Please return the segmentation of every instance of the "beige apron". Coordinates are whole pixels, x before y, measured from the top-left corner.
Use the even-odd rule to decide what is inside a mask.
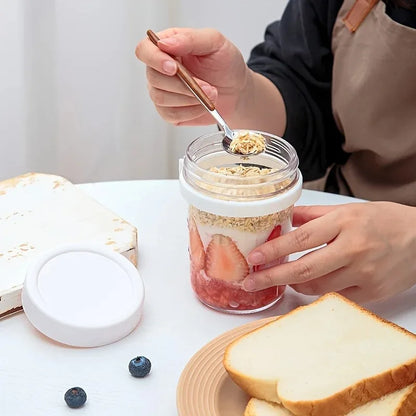
[[[334,56],[332,102],[334,116],[338,127],[345,137],[344,151],[352,154],[337,175],[341,193],[372,200],[389,200],[416,206],[416,30],[395,22],[385,12],[385,5],[382,1],[370,0],[345,0],[338,14],[332,36],[332,49]]]

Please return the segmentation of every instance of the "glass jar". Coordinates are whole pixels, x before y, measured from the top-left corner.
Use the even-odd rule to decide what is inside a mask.
[[[254,132],[262,134],[266,141],[273,139],[277,144],[277,151],[272,154],[265,152],[252,156],[226,153],[222,146],[223,132],[216,132],[199,137],[188,146],[184,158],[180,162],[179,177],[182,194],[189,204],[188,223],[191,284],[196,295],[201,302],[210,307],[220,311],[232,313],[251,313],[263,310],[273,305],[282,297],[285,286],[276,286],[253,292],[247,292],[242,287],[242,282],[247,275],[269,265],[261,266],[250,266],[246,260],[248,253],[261,244],[290,231],[292,224],[292,214],[293,206],[300,196],[302,187],[302,177],[298,168],[298,159],[295,149],[283,139],[264,132]],[[275,264],[287,261],[285,258],[277,260]]]

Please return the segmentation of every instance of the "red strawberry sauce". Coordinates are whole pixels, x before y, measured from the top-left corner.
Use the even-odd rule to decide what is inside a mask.
[[[221,280],[207,277],[203,269],[199,271],[191,268],[191,281],[194,291],[201,302],[215,309],[219,309],[223,311],[254,311],[265,308],[280,298],[284,291],[285,287],[283,286],[269,288],[254,292],[247,292],[241,288],[241,283],[232,283]]]

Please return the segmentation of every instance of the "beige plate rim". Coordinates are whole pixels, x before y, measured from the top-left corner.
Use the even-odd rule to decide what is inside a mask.
[[[228,344],[238,337],[278,318],[277,316],[260,319],[244,324],[226,332],[215,338],[204,346],[190,359],[182,372],[178,382],[176,396],[178,416],[243,416],[245,406],[249,398],[229,377],[222,363],[224,351]]]

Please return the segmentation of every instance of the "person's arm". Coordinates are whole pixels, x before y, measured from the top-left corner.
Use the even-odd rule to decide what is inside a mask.
[[[146,64],[150,95],[158,111],[164,119],[176,125],[198,125],[213,124],[214,120],[203,108],[176,76],[176,63],[170,55],[179,57],[184,65],[192,72],[224,118],[233,128],[248,128],[266,131],[280,135],[284,133],[284,137],[294,145],[300,158],[300,167],[306,180],[313,180],[323,175],[330,164],[343,156],[340,146],[342,137],[336,128],[331,111],[332,56],[331,49],[332,28],[342,0],[290,0],[280,22],[273,23],[267,29],[264,42],[254,48],[247,67],[239,50],[219,32],[212,29],[196,29],[172,28],[159,33],[159,49],[147,39],[141,40],[136,50],[136,56]]]
[[[324,174],[327,168],[332,162],[345,160],[341,150],[342,136],[336,127],[332,114],[331,93],[333,57],[331,49],[332,31],[342,0],[290,0],[281,19],[268,26],[264,41],[253,49],[248,64],[252,70],[270,79],[280,93],[285,104],[286,118],[284,137],[294,145],[300,159],[300,166],[305,180],[317,179]]]
[[[274,85],[268,78],[249,69],[247,77],[247,85],[242,92],[237,101],[235,111],[229,115],[228,119],[231,127],[236,128],[259,130],[271,133],[282,137],[286,127],[286,113],[285,104],[279,90]]]

